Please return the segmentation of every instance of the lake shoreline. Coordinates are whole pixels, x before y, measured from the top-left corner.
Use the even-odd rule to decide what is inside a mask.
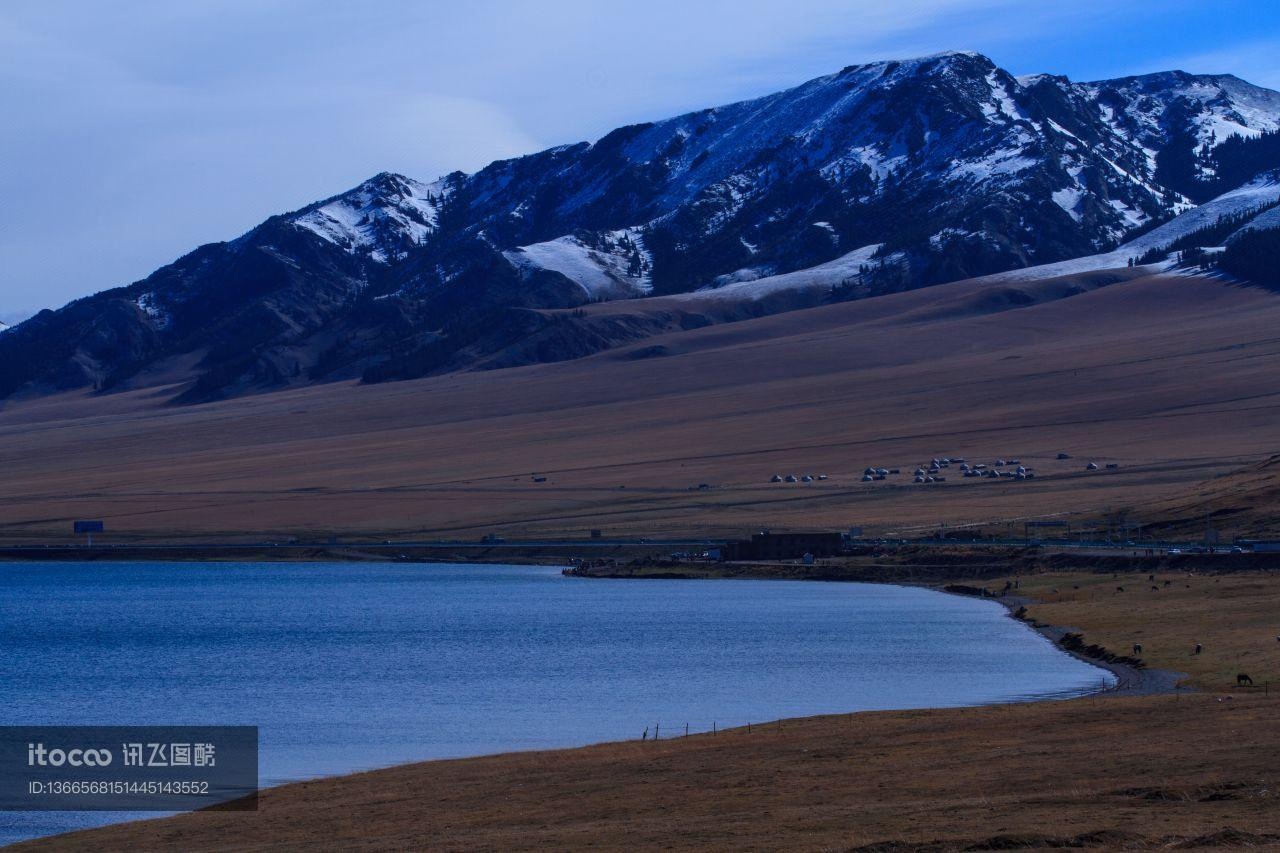
[[[670,559],[674,552],[698,553],[721,545],[717,540],[687,537],[670,539],[494,541],[210,542],[190,544],[133,542],[82,544],[0,544],[0,565],[15,562],[260,562],[269,563],[336,562],[368,563],[381,562],[574,566],[574,573],[589,577],[689,579],[734,578],[891,582],[984,580],[1008,575],[1074,571],[1137,572],[1187,571],[1225,573],[1255,570],[1280,570],[1280,553],[1169,553],[1158,548],[1083,548],[1066,543],[1035,545],[969,543],[944,541],[857,545],[841,556],[821,559],[811,566],[795,561],[761,562],[725,562]]]
[[[1030,714],[1029,720],[1048,718],[1067,720],[1092,713],[1089,709],[1114,706],[1119,714],[1132,701],[1148,702],[1175,699],[1165,694],[1172,693],[1200,702],[1204,694],[1176,688],[1166,678],[1178,675],[1161,670],[1137,669],[1119,664],[1110,664],[1063,649],[1058,641],[1066,628],[1043,625],[1028,619],[1019,620],[1054,643],[1055,647],[1095,666],[1110,670],[1119,680],[1115,687],[1060,701],[1048,701],[1056,696],[1019,702],[915,711],[869,711],[829,718],[884,722],[919,719],[921,715],[956,715],[958,719],[972,713],[997,712],[1001,707],[1017,714]],[[451,772],[458,766],[521,765],[542,752],[508,752],[470,758],[423,762],[361,773],[335,776],[268,789],[264,793],[269,799],[282,795],[292,803],[304,790],[319,787],[337,794],[351,787],[366,788],[369,780],[382,774],[400,775],[409,774],[416,778]],[[98,833],[124,832],[123,837],[145,837],[156,842],[159,849],[166,849],[165,831],[152,832],[150,826],[192,818],[204,820],[203,813],[162,820],[113,825],[107,828],[44,838],[20,845],[18,849],[76,849],[74,840],[83,837],[86,843]],[[553,750],[548,754],[569,756],[591,751],[629,755],[638,744],[631,740],[609,742],[566,750]],[[828,717],[801,717],[755,726],[760,731],[807,730]],[[1003,605],[1013,619],[1018,608],[1035,601],[1027,596],[984,596]],[[662,747],[706,742],[707,735],[693,735],[689,738],[663,739]],[[938,584],[895,580],[887,585],[916,586],[947,593]],[[1160,704],[1152,714],[1164,715],[1170,706]],[[740,733],[732,729],[720,732],[730,738]],[[1067,718],[1050,708],[1069,709]],[[175,839],[191,840],[184,829]],[[167,849],[178,849],[182,846],[174,842]],[[1150,674],[1161,673],[1154,682]],[[217,849],[196,846],[189,849]]]
[[[1106,670],[1117,678],[1116,684],[1085,695],[1126,696],[1147,696],[1188,692],[1189,688],[1180,687],[1180,683],[1186,678],[1186,674],[1170,670],[1138,667],[1128,663],[1104,660],[1063,645],[1063,639],[1069,634],[1080,634],[1078,630],[1017,617],[1018,609],[1033,603],[1033,599],[1018,596],[994,599],[1006,608],[1008,616],[1022,622],[1045,638],[1058,650],[1091,665]]]
[[[329,620],[349,618],[329,604],[335,582],[351,596],[350,612],[387,630],[361,631],[352,646],[327,646],[332,668],[348,658],[376,668],[377,696],[337,684],[324,723],[345,731],[346,720],[385,715],[401,725],[380,735],[390,751],[358,731],[340,740],[341,757],[297,762],[289,748],[306,744],[293,736],[264,757],[263,780],[274,784],[448,756],[478,756],[639,738],[645,726],[669,736],[689,725],[692,732],[864,709],[950,707],[1078,695],[1097,687],[1098,671],[1060,657],[986,605],[891,584],[835,589],[800,583],[785,584],[595,584],[564,576],[561,567],[320,563],[298,564],[171,564],[115,562],[7,565],[3,573],[25,597],[15,598],[9,622],[20,634],[25,624],[48,624],[41,603],[57,599],[45,590],[84,589],[81,600],[112,623],[116,614],[134,617],[133,636],[146,640],[159,627],[192,661],[206,660],[207,686],[194,705],[175,694],[168,712],[178,719],[207,707],[280,730],[277,710],[296,696],[294,683],[261,676],[304,660],[288,649],[311,650],[328,641]],[[549,680],[547,693],[534,678],[526,701],[509,703],[526,712],[518,724],[504,725],[507,716],[471,672],[486,672],[486,658],[513,672],[538,672],[541,659],[553,674],[585,644],[597,653],[574,663],[572,677]],[[287,637],[267,670],[255,649],[242,648],[232,668],[217,663],[240,634],[219,629],[252,622],[264,626],[249,633]],[[438,660],[424,665],[441,624],[452,642],[494,649],[462,673]],[[493,617],[512,609],[533,614],[531,625],[559,624],[556,641],[517,629],[518,648],[509,648]],[[133,655],[121,651],[87,668],[73,662],[68,675],[124,683],[111,674],[132,668]],[[169,602],[198,595],[214,620],[192,630],[175,625]],[[35,703],[14,702],[9,718],[71,722],[74,718],[53,719]],[[235,692],[257,695],[255,685],[271,685],[276,701],[236,702]],[[902,678],[882,678],[876,671],[897,648],[903,656],[890,664]],[[627,663],[602,682],[590,674],[616,658]],[[28,694],[40,696],[44,669],[30,671]],[[621,631],[616,654],[594,641]],[[77,613],[50,603],[48,616],[75,620]],[[207,632],[223,638],[211,653],[197,641]],[[52,822],[42,831],[69,830],[79,822]],[[139,589],[162,606],[140,609]],[[384,657],[387,649],[412,649],[407,659]],[[97,694],[86,682],[74,688],[86,701]],[[596,720],[572,720],[574,705]],[[392,645],[368,639],[389,632]],[[254,619],[225,620],[231,614],[256,614]],[[376,659],[361,656],[376,645]],[[403,703],[424,708],[415,715]],[[118,722],[139,721],[129,713]]]
[[[1178,685],[1187,675],[1177,671],[1136,666],[1128,662],[1108,660],[1063,645],[1063,637],[1081,633],[1078,629],[1044,623],[1018,616],[1019,610],[1035,602],[1026,596],[992,593],[983,587],[944,583],[940,580],[870,579],[863,573],[842,577],[833,575],[826,565],[780,564],[704,564],[683,573],[677,568],[657,569],[643,574],[615,572],[607,567],[578,567],[566,569],[566,574],[578,577],[609,579],[683,579],[692,580],[715,579],[790,580],[798,579],[825,582],[865,583],[917,587],[948,594],[982,598],[996,602],[1005,608],[1007,616],[1023,623],[1049,641],[1057,650],[1110,673],[1118,679],[1115,684],[1082,695],[1143,696],[1185,692],[1189,689]],[[777,569],[800,572],[801,578],[778,576]],[[704,566],[733,567],[723,572],[704,573]],[[1058,697],[1044,697],[1028,701],[1053,701]]]

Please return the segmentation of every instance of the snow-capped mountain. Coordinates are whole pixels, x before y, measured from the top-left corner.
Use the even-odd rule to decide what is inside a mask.
[[[1086,84],[1085,91],[1104,111],[1108,120],[1145,153],[1153,175],[1172,188],[1200,201],[1206,196],[1217,174],[1212,151],[1233,137],[1251,139],[1280,130],[1280,93],[1254,86],[1231,75],[1195,75],[1174,71]]]
[[[451,193],[452,187],[447,177],[428,184],[390,173],[381,173],[353,190],[314,205],[289,217],[296,226],[311,231],[322,239],[355,254],[366,253],[370,259],[383,264],[402,259],[413,248],[424,245],[437,228],[439,212]]]
[[[1170,135],[1185,132],[1190,134],[1195,146],[1214,145],[1236,135],[1251,137],[1280,128],[1276,118],[1280,105],[1280,93],[1254,86],[1231,75],[1192,75],[1178,70],[1087,84],[1084,89],[1110,114],[1110,120],[1129,129],[1133,136],[1152,156],[1166,144]],[[1176,124],[1174,118],[1182,118],[1183,124]]]
[[[234,241],[206,245],[141,281],[36,316],[0,339],[0,397],[25,389],[137,385],[196,353],[197,371],[180,399],[195,400],[326,379],[403,377],[462,367],[560,321],[537,309],[570,308],[595,300],[715,291],[722,300],[841,276],[842,299],[1107,253],[1166,220],[1246,184],[1264,170],[1280,167],[1280,95],[1229,76],[1170,72],[1086,84],[1047,74],[1016,78],[975,52],[854,65],[777,94],[617,130],[594,142],[562,146],[425,183],[385,172],[340,195],[271,219]],[[577,355],[606,343],[534,348],[543,360]]]

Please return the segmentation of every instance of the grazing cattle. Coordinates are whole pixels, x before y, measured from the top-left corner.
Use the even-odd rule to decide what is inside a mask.
[[[1168,580],[1164,580],[1164,586],[1167,587],[1171,586],[1172,581]]]
[[[1156,579],[1155,578],[1154,574],[1150,574],[1148,578],[1149,581],[1153,581]]]
[[[1202,653],[1203,647],[1201,643],[1196,643],[1193,654],[1198,655]]]
[[[1135,643],[1132,647],[1132,651],[1135,656],[1142,654],[1143,648],[1141,644]]]
[[[1254,682],[1250,676],[1240,672],[1237,676],[1237,686],[1249,685],[1252,686]]]
[[[1125,591],[1123,586],[1116,586],[1115,590],[1116,590],[1117,593],[1121,593]]]
[[[1161,589],[1157,586],[1152,585],[1151,588],[1152,591],[1158,591]]]

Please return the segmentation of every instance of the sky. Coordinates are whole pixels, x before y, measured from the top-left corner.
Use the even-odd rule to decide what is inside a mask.
[[[9,322],[100,290],[133,282],[201,244],[233,238],[268,217],[341,192],[384,170],[424,179],[564,143],[596,139],[614,127],[770,93],[856,63],[964,48],[980,51],[1014,74],[1049,72],[1086,80],[1176,68],[1199,73],[1231,73],[1280,90],[1280,3],[1273,0],[1079,0],[1054,4],[1037,0],[621,0],[382,0],[376,3],[322,0],[5,0],[0,5],[0,320]]]

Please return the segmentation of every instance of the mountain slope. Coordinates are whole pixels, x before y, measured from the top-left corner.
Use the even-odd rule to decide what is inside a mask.
[[[1280,408],[1280,299],[1266,290],[1195,275],[1151,276],[1127,269],[1026,284],[973,280],[688,330],[681,329],[581,359],[380,384],[332,383],[178,409],[164,407],[153,390],[125,392],[103,399],[61,394],[0,409],[0,447],[5,448],[0,537],[57,542],[76,517],[105,518],[112,537],[146,536],[154,541],[347,537],[475,540],[489,532],[516,538],[581,537],[600,527],[608,538],[674,535],[737,536],[761,526],[896,531],[925,536],[947,525],[1008,521],[1019,536],[1025,517],[1075,520],[1111,508],[1197,497],[1206,479],[1273,455]],[[916,486],[909,474],[917,464],[946,454],[985,462],[1018,457],[1038,475],[1029,482],[948,477],[947,482]],[[661,298],[588,305],[585,320],[622,322],[639,308],[686,300]],[[827,473],[830,480],[808,484],[771,484],[774,473]],[[903,476],[862,484],[867,465],[902,467]],[[1165,517],[1141,511],[1140,520],[1154,525]],[[1264,522],[1265,502],[1251,516]]]
[[[177,399],[191,403],[253,391],[349,378],[396,379],[467,367],[525,340],[543,341],[526,356],[551,361],[595,350],[552,326],[565,318],[546,309],[572,309],[590,302],[726,288],[720,298],[758,299],[747,283],[817,268],[819,279],[841,270],[840,298],[854,298],[1107,252],[1135,233],[1207,199],[1216,179],[1268,165],[1280,119],[1280,95],[1230,77],[1170,73],[1083,84],[1048,75],[1015,78],[978,53],[954,52],[916,59],[856,65],[769,96],[614,131],[596,142],[563,146],[426,183],[384,172],[350,191],[270,220],[231,242],[205,245],[145,279],[41,314],[0,338],[0,397],[79,387],[120,389],[186,370],[190,383]]]

